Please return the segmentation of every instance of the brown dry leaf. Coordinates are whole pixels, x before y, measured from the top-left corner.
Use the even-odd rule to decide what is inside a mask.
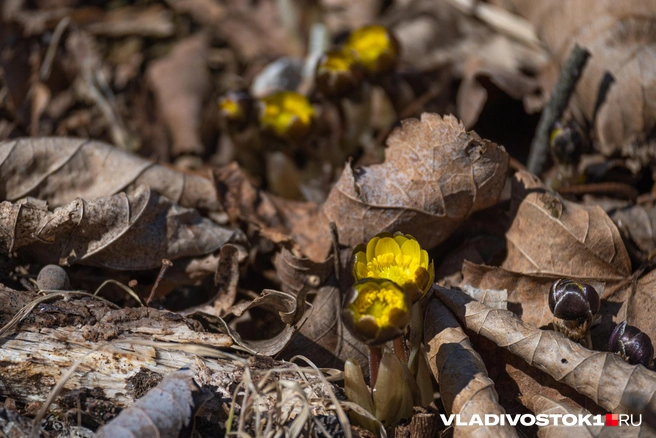
[[[240,252],[245,252],[244,248],[231,244],[226,244],[221,247],[214,276],[214,281],[217,286],[217,293],[208,303],[188,308],[179,313],[185,315],[189,315],[196,312],[200,312],[217,317],[225,316],[229,309],[234,305],[237,294],[237,289],[239,278],[239,266]]]
[[[309,276],[317,276],[319,284],[323,284],[334,271],[334,256],[331,256],[323,262],[318,263],[307,258],[296,255],[287,248],[283,248],[274,258],[274,266],[277,274],[281,281],[283,290],[298,294],[308,282]],[[321,317],[321,315],[316,315],[316,317]]]
[[[550,424],[548,426],[540,427],[538,434],[538,438],[559,438],[565,436],[569,438],[630,438],[642,436],[641,434],[647,434],[649,426],[645,425],[640,427],[622,425],[617,427],[612,427],[579,425],[569,426]],[[525,405],[537,415],[541,414],[546,415],[568,415],[583,416],[590,415],[590,412],[583,408],[552,399],[539,393],[533,393],[529,395],[524,394],[520,397]],[[587,417],[591,424],[596,420],[592,417]],[[600,417],[605,421],[605,416]]]
[[[184,368],[168,376],[130,407],[122,411],[113,419],[98,430],[95,437],[104,437],[129,436],[136,437],[141,436],[178,437],[182,431],[189,426],[193,419],[195,411],[200,407],[202,396],[200,388],[194,381],[195,372],[188,368]]]
[[[630,365],[616,354],[588,350],[557,332],[541,330],[523,322],[515,315],[509,311],[490,308],[474,300],[461,291],[436,287],[435,292],[439,299],[471,330],[487,338],[551,376],[557,381],[565,383],[591,399],[600,406],[610,412],[617,413],[626,413],[632,410],[654,409],[656,405],[656,373],[641,366]],[[631,406],[626,405],[631,399]]]
[[[239,316],[248,310],[258,307],[263,307],[269,311],[276,313],[285,326],[282,331],[269,339],[261,340],[245,340],[234,330],[224,323],[225,328],[237,344],[253,354],[272,356],[277,354],[289,344],[293,337],[309,315],[309,311],[305,313],[306,305],[304,294],[298,296],[287,292],[266,289],[254,300],[235,305],[230,310],[235,316]],[[203,317],[196,314],[195,318]]]
[[[535,25],[538,34],[558,63],[562,64],[575,44],[586,47],[592,55],[583,73],[570,105],[580,117],[592,125],[596,136],[600,142],[601,152],[608,156],[618,151],[631,152],[630,146],[652,135],[656,120],[656,0],[630,0],[619,2],[611,0],[547,1],[519,0],[495,0],[500,4],[522,15]]]
[[[514,176],[511,212],[512,222],[506,234],[508,255],[502,267],[515,272],[538,273],[559,276],[586,277],[602,280],[616,280],[629,276],[631,272],[631,262],[616,226],[604,211],[599,206],[585,206],[564,200],[557,194],[543,185],[536,177],[525,171],[520,171]]]
[[[112,195],[123,191],[130,192],[143,184],[184,207],[213,211],[222,210],[213,182],[208,179],[179,172],[157,164],[99,141],[59,137],[36,138],[24,138],[0,143],[0,200],[14,201],[29,196],[44,200],[52,207],[59,207],[79,198],[88,200]]]
[[[51,212],[41,204],[26,200],[14,203],[4,202],[0,204],[0,247],[5,254],[17,251],[31,254],[33,260],[43,264],[56,263],[65,265],[80,264],[124,270],[136,270],[158,268],[164,258],[174,260],[183,257],[201,256],[214,252],[227,242],[244,240],[241,230],[228,230],[203,217],[195,210],[181,207],[153,191],[147,186],[141,185],[130,196],[124,193],[88,201],[78,199]]]
[[[397,129],[388,137],[385,163],[353,169],[349,163],[321,209],[320,215],[323,222],[317,222],[316,218],[308,219],[304,229],[314,232],[315,237],[306,245],[299,241],[306,255],[313,259],[324,260],[330,247],[325,223],[336,222],[341,243],[352,247],[384,231],[410,233],[418,239],[423,247],[432,248],[444,240],[473,212],[492,206],[497,202],[504,184],[509,157],[503,147],[481,138],[474,132],[466,132],[463,125],[455,117],[424,113],[420,119],[404,119],[401,129]]]
[[[353,336],[344,326],[341,321],[341,297],[338,287],[325,286],[319,289],[312,304],[312,312],[289,345],[282,353],[282,358],[290,358],[296,355],[303,355],[310,358],[319,367],[343,369],[345,360],[353,358],[362,364],[368,363],[369,356],[367,347]],[[368,375],[368,366],[362,369],[366,378]]]
[[[474,414],[482,418],[487,414],[505,415],[506,411],[498,402],[498,396],[494,388],[494,382],[489,377],[481,356],[476,351],[454,316],[438,299],[432,299],[429,304],[425,318],[424,337],[427,341],[427,353],[431,369],[440,386],[440,393],[447,414],[459,414],[462,422],[469,422]],[[454,429],[454,437],[474,437],[485,436],[516,437],[517,433],[511,425],[481,427],[471,426],[459,426],[455,424]]]
[[[202,155],[205,149],[199,135],[201,120],[202,106],[210,90],[210,78],[207,62],[209,46],[206,36],[201,33],[187,38],[178,42],[168,56],[154,62],[148,66],[146,74],[151,87],[155,94],[159,111],[166,124],[172,140],[171,154],[175,156],[186,154]]]

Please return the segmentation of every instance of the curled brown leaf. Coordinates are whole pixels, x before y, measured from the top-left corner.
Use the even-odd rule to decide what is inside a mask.
[[[482,418],[487,414],[505,415],[506,411],[498,402],[498,396],[494,388],[494,381],[489,377],[481,356],[473,347],[470,341],[449,309],[439,300],[433,299],[429,304],[425,319],[424,336],[427,342],[429,365],[440,386],[440,392],[447,414],[459,414],[461,422],[468,423],[474,414]],[[454,436],[459,437],[489,436],[514,437],[518,436],[513,427],[504,423],[504,426],[461,426],[456,424],[454,428]]]
[[[559,381],[568,385],[591,399],[600,406],[613,413],[627,413],[633,410],[655,409],[656,405],[656,373],[641,366],[630,365],[616,354],[589,350],[570,340],[560,333],[553,331],[541,330],[523,322],[515,315],[509,311],[490,308],[472,299],[462,291],[437,287],[435,291],[438,298],[471,330],[489,339]]]
[[[0,143],[0,200],[16,201],[28,196],[47,201],[51,207],[59,207],[78,198],[89,200],[112,195],[123,191],[130,192],[143,184],[184,207],[213,211],[221,211],[213,181],[198,176],[188,175],[157,164],[99,141],[61,137],[40,138],[23,138]]]
[[[159,267],[163,258],[173,260],[183,257],[202,256],[213,252],[229,241],[239,241],[243,239],[242,231],[226,229],[203,217],[195,210],[181,207],[145,186],[138,186],[130,196],[122,193],[108,197],[89,200],[78,199],[67,205],[50,212],[42,205],[28,200],[16,203],[4,202],[0,204],[0,250],[7,253],[20,251],[28,253],[41,264],[56,263],[65,265],[80,264],[124,270],[150,269]]]

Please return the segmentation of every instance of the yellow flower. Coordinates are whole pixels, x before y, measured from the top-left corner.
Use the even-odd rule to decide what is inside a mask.
[[[345,325],[355,337],[368,344],[381,344],[402,335],[410,320],[410,314],[411,302],[403,289],[393,282],[385,279],[365,279],[355,283],[348,296],[342,314],[342,318]]]
[[[385,27],[378,25],[369,25],[361,28],[351,33],[347,41],[344,46],[345,50],[350,50],[356,58],[366,69],[370,75],[377,75],[388,72],[394,68],[397,62],[400,50],[398,43],[394,37]]]
[[[434,279],[434,266],[432,261],[429,262],[427,251],[423,250],[415,238],[410,235],[381,233],[369,241],[365,247],[363,243],[354,249],[353,277],[357,281],[364,278],[383,278],[393,281],[402,287],[414,303],[418,300],[432,287]]]
[[[318,62],[315,76],[317,88],[327,97],[341,97],[351,93],[360,87],[363,79],[363,67],[356,60],[353,54],[350,50],[332,50],[325,53]]]
[[[314,118],[315,113],[313,107],[307,98],[302,94],[291,91],[280,91],[260,99],[260,106],[259,121],[261,128],[284,140],[299,141],[303,139],[310,131]]]

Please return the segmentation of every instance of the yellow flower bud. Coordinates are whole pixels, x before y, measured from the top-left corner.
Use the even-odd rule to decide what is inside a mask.
[[[394,69],[399,58],[400,48],[396,39],[389,30],[382,26],[378,25],[370,25],[358,29],[351,33],[344,47],[345,50],[351,51],[357,60],[365,67],[368,74],[372,76],[380,75],[388,72]]]
[[[364,279],[355,283],[347,297],[342,314],[342,318],[345,325],[356,338],[368,344],[382,344],[403,334],[410,320],[410,313],[411,303],[403,289],[393,282],[385,279]]]
[[[220,116],[229,123],[240,125],[248,123],[250,118],[252,105],[252,99],[248,93],[235,91],[230,91],[220,98],[218,104]]]
[[[363,68],[357,61],[351,51],[347,50],[332,50],[325,53],[318,62],[315,76],[317,88],[327,97],[343,97],[355,91],[361,86],[364,73]]]
[[[314,120],[315,112],[313,107],[307,98],[302,94],[291,91],[279,91],[263,98],[259,100],[260,107],[259,118],[260,127],[265,131],[282,139],[287,141],[298,142],[305,138],[310,131]]]
[[[432,286],[434,279],[434,267],[433,262],[429,260],[427,251],[423,250],[415,238],[410,235],[381,233],[369,241],[366,246],[362,244],[355,248],[354,255],[353,276],[356,281],[366,278],[379,278],[391,280],[403,288],[413,302],[418,301]]]

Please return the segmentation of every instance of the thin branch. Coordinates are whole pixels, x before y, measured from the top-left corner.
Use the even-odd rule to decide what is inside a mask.
[[[531,173],[538,175],[542,170],[546,162],[549,149],[549,136],[555,124],[561,117],[566,108],[588,60],[590,56],[590,52],[577,44],[573,49],[568,58],[561,69],[559,77],[552,91],[550,99],[543,111],[537,127],[535,136],[532,142],[529,154],[527,167]]]

